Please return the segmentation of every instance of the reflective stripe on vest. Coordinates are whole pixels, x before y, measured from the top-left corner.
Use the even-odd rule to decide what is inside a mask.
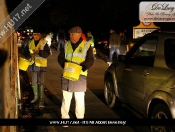
[[[65,57],[68,62],[72,62],[78,64],[80,64],[85,61],[87,53],[88,48],[89,50],[90,45],[91,44],[85,41],[82,41],[79,45],[75,50],[74,53],[71,45],[71,43],[69,40],[65,45]],[[88,70],[87,70],[83,72],[82,70],[80,74],[83,75],[87,76]]]
[[[30,40],[32,41],[29,43],[29,49],[30,53],[34,53],[35,50],[43,50],[46,43],[46,40],[41,39],[36,47],[35,44],[34,40]],[[35,62],[35,65],[39,67],[47,67],[47,59],[39,56],[38,54],[34,54],[36,55],[32,58],[31,65]]]

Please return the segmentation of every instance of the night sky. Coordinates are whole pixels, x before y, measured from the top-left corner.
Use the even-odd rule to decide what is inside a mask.
[[[139,20],[139,5],[140,1],[122,0],[102,0],[98,1],[92,0],[78,0],[74,1],[70,0],[45,0],[45,1],[26,21],[20,26],[27,26],[44,28],[50,30],[54,30],[56,31],[60,29],[64,29],[66,30],[72,27],[73,26],[78,25],[82,28],[85,33],[89,30],[96,34],[103,32],[109,33],[109,28],[113,28],[117,31],[124,30],[124,29],[128,30],[131,35],[132,33],[133,26],[135,26],[139,25],[140,21]],[[174,30],[175,28],[175,23],[173,22],[166,22],[164,23],[153,23],[157,26],[160,26],[162,30]],[[9,13],[13,11],[21,2],[23,0],[16,0],[14,1],[10,0],[6,0],[7,6]]]

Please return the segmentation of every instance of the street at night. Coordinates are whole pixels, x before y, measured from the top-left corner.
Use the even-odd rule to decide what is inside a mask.
[[[173,49],[175,48],[175,6],[174,1],[157,2],[120,0],[103,0],[99,1],[89,0],[78,0],[74,1],[68,0],[0,0],[0,74],[0,100],[1,104],[0,111],[0,119],[2,119],[0,126],[0,132],[109,132],[174,132],[174,125],[172,119],[175,119],[175,58],[175,53]],[[158,119],[162,124],[154,121]]]
[[[85,104],[86,110],[85,115],[85,119],[97,120],[102,120],[106,121],[111,120],[128,119],[131,121],[135,119],[139,119],[139,117],[133,114],[128,108],[124,106],[120,108],[115,108],[111,109],[106,105],[104,97],[104,85],[103,76],[104,72],[108,66],[106,62],[108,57],[100,52],[98,52],[97,58],[93,66],[89,71],[87,90],[85,97]],[[63,69],[59,66],[57,61],[58,51],[52,46],[52,55],[48,59],[48,64],[47,71],[45,75],[45,108],[42,110],[36,109],[27,102],[26,103],[26,98],[23,99],[24,103],[23,108],[23,112],[22,117],[25,119],[31,119],[29,118],[38,119],[50,119],[50,121],[57,119],[59,121],[61,118],[61,112],[62,92],[60,86],[60,78]],[[80,125],[76,126],[72,125],[67,128],[62,127],[62,125],[54,126],[48,125],[50,126],[23,126],[24,132],[38,132],[42,131],[47,132],[58,132],[62,131],[69,132],[75,131],[76,132],[80,131],[87,132],[93,132],[100,131],[98,132],[112,131],[116,131],[121,132],[125,131],[130,132],[149,132],[150,130],[148,126],[140,126],[136,124],[133,126],[117,126],[113,125],[113,126],[108,125],[100,126],[86,125],[84,126]],[[70,109],[70,115],[71,119],[76,119],[75,114],[74,115],[75,110],[74,99]],[[28,95],[23,94],[23,96],[26,96],[28,100],[31,100],[32,92],[29,88],[25,90],[25,87],[23,87],[24,93],[29,92]],[[27,73],[22,72],[24,76]]]

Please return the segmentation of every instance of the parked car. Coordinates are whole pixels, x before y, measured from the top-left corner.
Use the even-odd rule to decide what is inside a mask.
[[[175,32],[157,32],[159,31],[147,34],[138,40],[126,54],[127,55],[119,55],[117,59],[114,55],[112,64],[108,68],[105,72],[104,77],[104,94],[107,105],[111,108],[115,106],[119,106],[123,103],[130,106],[137,112],[141,114],[145,117],[149,119],[175,119]],[[174,131],[174,127],[168,126],[151,126],[151,131],[154,132],[170,132]]]

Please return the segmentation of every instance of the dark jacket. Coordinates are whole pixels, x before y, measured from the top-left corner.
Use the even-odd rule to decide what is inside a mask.
[[[109,43],[109,47],[114,46],[120,46],[121,43],[120,36],[116,33],[115,32],[110,34]]]

